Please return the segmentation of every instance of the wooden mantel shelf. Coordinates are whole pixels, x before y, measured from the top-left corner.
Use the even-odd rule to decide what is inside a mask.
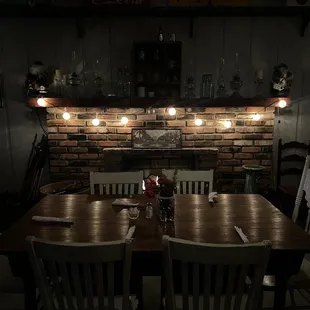
[[[171,106],[188,108],[193,107],[262,107],[277,106],[280,99],[285,99],[289,105],[291,99],[287,98],[264,98],[259,96],[250,98],[239,97],[235,96],[231,96],[226,98],[204,99],[180,99],[180,100],[169,98],[139,98],[133,99],[109,98],[74,100],[63,98],[44,98],[44,106],[38,106],[38,98],[30,98],[26,101],[30,107],[37,107],[41,108],[52,107],[85,107],[92,108],[90,107],[113,108],[166,108]]]

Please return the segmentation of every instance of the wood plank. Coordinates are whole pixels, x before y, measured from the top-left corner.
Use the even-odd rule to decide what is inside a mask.
[[[279,40],[278,49],[278,63],[282,63],[286,64],[294,75],[294,78],[290,95],[292,99],[299,99],[302,95],[303,81],[302,62],[303,46],[305,39],[299,36],[299,24],[297,20],[290,18],[280,18],[279,21],[279,32],[278,36]]]
[[[252,22],[251,18],[238,17],[234,18],[226,18],[225,22],[224,31],[224,57],[226,64],[226,72],[228,84],[232,79],[233,75],[235,71],[235,65],[236,53],[240,54],[239,55],[239,65],[241,78],[243,82],[243,85],[240,92],[242,96],[247,97],[252,96],[254,87],[253,78],[253,70],[251,64],[251,36]]]
[[[253,74],[252,79],[256,78],[255,74],[257,70],[263,69],[263,73],[264,83],[261,88],[263,96],[268,97],[270,96],[270,82],[272,78],[273,68],[277,62],[278,40],[275,40],[275,37],[278,38],[278,34],[281,21],[273,17],[269,18],[253,18],[252,21],[251,49],[251,65],[253,68]],[[256,89],[254,87],[253,91]]]

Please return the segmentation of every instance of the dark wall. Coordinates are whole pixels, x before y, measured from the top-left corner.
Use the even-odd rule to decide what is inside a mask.
[[[263,88],[264,95],[269,96],[269,83],[274,65],[281,62],[288,64],[295,74],[292,97],[298,99],[310,94],[310,47],[309,34],[304,39],[299,36],[299,21],[294,19],[278,18],[197,18],[194,24],[194,38],[189,38],[189,19],[138,18],[132,19],[128,18],[123,20],[102,20],[88,19],[84,21],[85,35],[82,40],[78,39],[75,20],[66,19],[36,19],[0,20],[0,70],[3,74],[5,86],[5,108],[0,110],[0,152],[1,189],[16,189],[20,187],[34,134],[42,132],[35,115],[25,104],[23,88],[26,73],[30,64],[37,60],[41,60],[47,65],[59,68],[65,73],[70,72],[70,62],[72,51],[75,50],[79,66],[85,74],[85,78],[91,82],[95,63],[98,59],[106,82],[115,81],[118,67],[131,65],[131,49],[133,40],[156,40],[159,26],[163,27],[166,38],[169,32],[175,32],[177,39],[183,42],[183,72],[182,81],[184,81],[188,73],[193,72],[197,77],[196,86],[198,96],[202,73],[212,73],[217,77],[221,56],[226,59],[226,78],[228,82],[233,72],[235,53],[240,53],[241,74],[244,81],[242,96],[251,96],[255,95],[254,74],[257,69],[263,68],[265,81]],[[289,123],[295,121],[292,117],[287,119]]]

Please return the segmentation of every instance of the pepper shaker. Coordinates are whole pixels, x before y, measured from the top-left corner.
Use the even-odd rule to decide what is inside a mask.
[[[152,203],[150,202],[148,202],[146,206],[146,217],[147,219],[151,219],[153,216],[153,210]]]

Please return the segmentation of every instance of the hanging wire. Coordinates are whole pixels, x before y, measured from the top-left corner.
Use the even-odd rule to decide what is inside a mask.
[[[36,114],[41,128],[44,134],[47,135],[48,135],[48,133],[43,126],[42,123],[40,115],[38,110],[36,107],[35,111],[36,109]]]

